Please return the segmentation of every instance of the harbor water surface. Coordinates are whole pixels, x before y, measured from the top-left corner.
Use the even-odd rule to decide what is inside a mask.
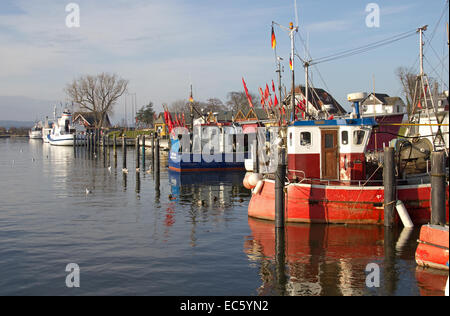
[[[150,171],[151,155],[147,153],[145,169],[135,172],[134,146],[127,150],[128,174],[122,172],[122,153],[119,148],[116,161],[112,153],[106,157],[100,152],[89,156],[83,148],[55,147],[25,138],[0,139],[0,295],[186,295],[190,296],[255,295],[442,295],[447,274],[417,267],[414,258],[419,230],[406,231],[399,228],[389,230],[376,226],[312,225],[303,224],[287,225],[283,252],[276,251],[274,223],[247,218],[247,208],[251,193],[242,186],[243,173],[211,173],[180,176],[167,170],[167,158],[162,155],[160,188],[155,187],[154,174]],[[66,284],[66,265],[76,263],[80,269],[80,287],[71,289]],[[379,286],[367,287],[366,282],[372,272],[367,265],[375,263],[380,269]]]

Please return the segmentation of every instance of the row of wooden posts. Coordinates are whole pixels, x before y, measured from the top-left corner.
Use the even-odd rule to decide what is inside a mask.
[[[83,139],[76,135],[74,135],[74,139],[73,146],[75,150],[81,146],[85,148],[88,153],[98,153],[102,150],[104,157],[109,156],[111,147],[112,145],[114,157],[117,158],[117,151],[118,143],[117,136],[113,135],[112,139],[108,136],[102,135],[97,131],[89,132],[84,135]],[[137,172],[141,170],[141,160],[142,162],[142,170],[145,170],[146,162],[145,147],[146,149],[146,139],[145,135],[139,135],[134,140],[136,155],[136,170]],[[151,139],[151,166],[154,171],[158,182],[159,182],[160,168],[160,141],[159,137],[152,134]],[[123,169],[127,169],[127,137],[122,137],[121,142],[123,158],[122,160],[122,164]]]

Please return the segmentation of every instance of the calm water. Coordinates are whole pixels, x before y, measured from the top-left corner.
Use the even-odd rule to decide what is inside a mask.
[[[166,170],[167,158],[162,157],[160,189],[155,188],[154,174],[145,172],[135,173],[134,149],[128,148],[128,175],[122,173],[122,153],[119,149],[116,168],[113,155],[105,162],[102,155],[90,158],[82,151],[75,152],[72,148],[53,147],[38,140],[19,139],[0,139],[0,295],[282,295],[441,295],[447,276],[438,272],[416,268],[414,256],[418,231],[384,231],[383,227],[319,225],[288,225],[283,249],[276,251],[273,223],[247,218],[247,210],[250,194],[242,185],[242,174],[220,173],[209,175],[190,175],[181,177]],[[368,263],[377,263],[380,268],[380,288],[367,288],[365,267]],[[68,263],[77,263],[80,268],[80,288],[67,288],[65,282],[67,274],[65,268]],[[151,159],[147,156],[147,169]],[[86,195],[86,188],[92,192]]]

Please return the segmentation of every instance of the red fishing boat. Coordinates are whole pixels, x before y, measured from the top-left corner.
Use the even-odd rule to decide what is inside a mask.
[[[377,151],[368,153],[369,144],[374,144],[378,122],[373,118],[360,118],[358,109],[361,96],[353,95],[357,111],[352,118],[324,120],[309,120],[294,121],[287,129],[287,181],[285,185],[285,218],[287,222],[332,223],[384,224],[384,189],[381,173],[382,168],[381,155],[376,156],[383,144],[378,143]],[[427,223],[430,217],[430,198],[431,186],[428,173],[410,178],[406,174],[402,174],[396,185],[398,209],[406,210],[413,223],[418,224]],[[273,174],[258,174],[259,183],[250,185],[254,188],[248,211],[249,216],[262,219],[275,220],[275,182]],[[397,156],[401,157],[401,152],[409,146],[400,146]],[[448,222],[448,183],[446,190],[447,216]],[[402,173],[400,164],[397,172]]]
[[[449,226],[431,225],[423,225],[420,232],[419,243],[416,251],[415,258],[418,265],[428,267],[439,269],[448,270],[449,268]]]

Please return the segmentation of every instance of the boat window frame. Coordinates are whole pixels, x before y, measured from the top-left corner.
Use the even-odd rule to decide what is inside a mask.
[[[311,147],[313,143],[313,136],[311,131],[300,131],[299,138],[299,142],[301,147]],[[309,143],[302,143],[303,138],[302,137],[303,134],[307,134],[305,133],[309,134]]]
[[[353,145],[357,146],[361,146],[364,145],[364,141],[366,137],[366,131],[362,129],[358,129],[353,131]],[[357,138],[356,135],[362,133],[362,137],[361,138]],[[357,140],[360,140],[360,142],[357,142]]]

